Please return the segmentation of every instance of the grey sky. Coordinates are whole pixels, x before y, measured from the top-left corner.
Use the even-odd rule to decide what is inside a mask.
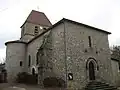
[[[37,11],[39,6],[39,11],[44,12],[53,24],[58,21],[62,18],[64,17],[70,19],[86,24],[99,28],[100,28],[113,33],[109,36],[109,40],[110,46],[113,45],[119,45],[120,43],[120,34],[119,36],[120,30],[119,23],[120,25],[120,0],[0,0],[0,59],[4,58],[5,56],[5,46],[4,44],[6,41],[19,39],[20,37],[20,27],[24,22],[27,17],[31,11],[33,9]]]

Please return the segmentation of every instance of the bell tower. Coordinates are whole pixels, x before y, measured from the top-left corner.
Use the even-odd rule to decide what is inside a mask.
[[[24,23],[21,27],[21,36],[20,40],[23,41],[28,42],[33,38],[37,36],[43,32],[48,28],[53,25],[51,23],[49,20],[43,12],[39,12],[34,10],[33,9]]]

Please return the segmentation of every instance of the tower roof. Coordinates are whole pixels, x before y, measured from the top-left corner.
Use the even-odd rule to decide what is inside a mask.
[[[27,22],[35,24],[38,24],[48,26],[52,26],[51,22],[49,20],[43,12],[40,12],[33,10],[31,12],[24,23],[21,27]]]

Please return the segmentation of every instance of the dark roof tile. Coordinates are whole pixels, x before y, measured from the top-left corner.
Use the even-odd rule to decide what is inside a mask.
[[[34,24],[38,24],[46,26],[52,26],[51,22],[49,20],[43,12],[39,12],[34,10],[33,9],[24,23],[21,27],[27,22],[34,23]]]
[[[13,41],[9,41],[4,44],[6,45],[10,43],[21,43],[28,44],[26,42],[19,40],[15,40]]]

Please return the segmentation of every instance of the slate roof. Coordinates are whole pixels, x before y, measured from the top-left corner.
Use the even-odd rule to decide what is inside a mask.
[[[21,43],[28,44],[26,42],[19,40],[13,40],[15,41],[11,41],[5,42],[5,46],[6,45],[10,43]]]
[[[27,22],[31,23],[36,24],[47,26],[52,26],[51,22],[49,20],[43,12],[37,12],[39,11],[32,10],[28,17],[24,23],[21,27]]]

